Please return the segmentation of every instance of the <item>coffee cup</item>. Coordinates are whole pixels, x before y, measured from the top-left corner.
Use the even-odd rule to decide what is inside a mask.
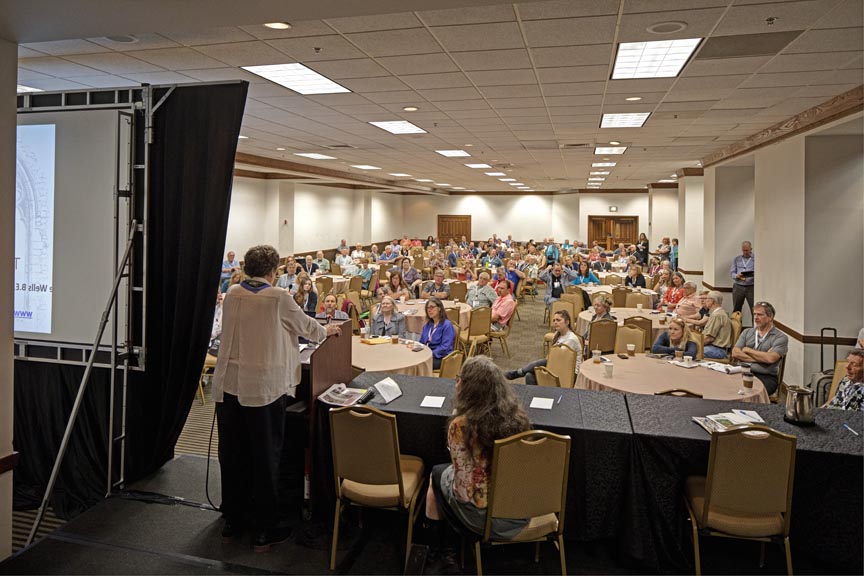
[[[753,374],[748,372],[744,372],[742,376],[743,387],[747,389],[753,389],[754,378]]]
[[[637,303],[636,307],[639,312],[642,312],[643,310],[643,304],[641,303]]]
[[[611,362],[609,362],[604,365],[604,369],[606,377],[610,377],[610,379],[613,375],[614,364]]]
[[[399,340],[399,339],[398,335],[393,335],[391,338],[391,343],[394,344],[398,344]]]
[[[601,363],[601,350],[594,350],[593,349],[592,354],[593,363],[597,364]]]
[[[689,356],[684,356],[683,359],[684,362],[689,365],[690,364],[693,362],[693,357],[688,355]]]
[[[628,356],[635,356],[636,345],[634,344],[627,344],[627,352]]]
[[[661,325],[665,325],[666,323],[666,318],[665,314],[664,314],[660,316],[659,320],[659,324]]]
[[[683,359],[683,351],[681,350],[676,350],[675,352],[675,356],[676,360],[680,360],[679,361]]]

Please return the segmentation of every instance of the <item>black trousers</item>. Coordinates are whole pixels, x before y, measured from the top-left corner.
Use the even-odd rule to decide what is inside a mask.
[[[745,286],[735,283],[733,286],[733,312],[742,312],[745,299],[750,306],[751,316],[754,303],[754,285]]]
[[[269,405],[258,407],[247,407],[240,405],[236,396],[225,393],[223,402],[215,404],[219,434],[219,457],[221,473],[222,495],[221,511],[229,521],[251,526],[257,530],[265,530],[274,526],[279,518],[279,479],[288,397],[283,396]]]

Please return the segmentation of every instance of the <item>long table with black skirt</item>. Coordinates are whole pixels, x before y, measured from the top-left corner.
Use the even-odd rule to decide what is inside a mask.
[[[570,474],[565,522],[565,537],[582,541],[613,538],[619,538],[622,546],[621,552],[639,558],[639,534],[632,533],[628,539],[620,537],[629,532],[628,518],[634,513],[629,507],[633,499],[625,496],[629,485],[632,436],[623,395],[592,391],[513,385],[514,390],[525,408],[534,428],[571,436]],[[396,415],[401,453],[422,457],[428,474],[434,464],[451,462],[446,443],[447,420],[452,413],[455,384],[453,380],[402,375],[389,375],[400,385],[403,395],[384,407],[377,396],[369,404]],[[315,517],[323,521],[331,520],[335,498],[330,439],[329,406],[318,402],[316,424],[315,477],[313,481],[313,503]],[[351,387],[368,388],[388,375],[368,372],[355,378]],[[554,402],[552,410],[528,408],[533,397],[553,398]],[[446,398],[441,408],[424,408],[419,406],[425,396],[442,396]]]
[[[839,571],[862,574],[862,517],[864,486],[864,437],[855,435],[842,426],[847,425],[860,434],[864,428],[864,413],[817,408],[815,426],[797,426],[783,421],[783,406],[724,402],[707,400],[628,394],[626,398],[634,436],[633,494],[639,508],[633,516],[634,528],[646,536],[647,556],[657,558],[652,567],[661,572],[691,570],[693,555],[683,499],[684,481],[688,475],[706,475],[711,437],[690,417],[727,412],[734,408],[754,410],[764,419],[767,426],[797,437],[797,446],[790,533],[794,565],[796,550],[825,565],[828,572]]]

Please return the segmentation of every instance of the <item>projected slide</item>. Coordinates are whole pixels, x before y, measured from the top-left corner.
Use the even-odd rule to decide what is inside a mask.
[[[17,130],[15,249],[15,265],[14,330],[38,333],[50,333],[52,326],[53,261],[55,161],[55,124],[40,125],[18,125]]]

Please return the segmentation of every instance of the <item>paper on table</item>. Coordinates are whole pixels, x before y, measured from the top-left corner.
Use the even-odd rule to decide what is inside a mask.
[[[374,387],[382,397],[385,404],[401,396],[402,392],[399,386],[395,381],[388,377],[374,384]]]
[[[534,397],[531,402],[529,406],[530,408],[534,408],[550,410],[552,409],[554,403],[554,399],[550,398],[546,398]]]
[[[756,412],[751,410],[733,409],[732,411],[733,413],[754,423],[764,423],[764,419]]]
[[[420,407],[440,408],[442,407],[446,397],[440,396],[425,396],[421,403]]]

